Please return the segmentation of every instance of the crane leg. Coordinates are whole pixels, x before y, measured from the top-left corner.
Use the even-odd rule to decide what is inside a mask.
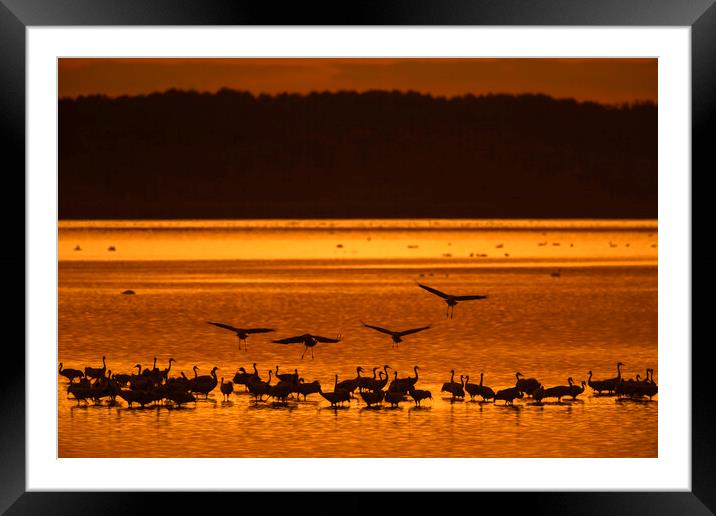
[[[308,347],[305,347],[303,354],[301,355],[301,359],[303,359],[306,351],[307,351]]]
[[[312,349],[311,347],[311,357],[313,361],[314,358],[313,347]]]

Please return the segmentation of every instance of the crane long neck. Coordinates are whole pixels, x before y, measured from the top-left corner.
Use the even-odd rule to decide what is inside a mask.
[[[451,378],[450,383],[454,383],[454,370],[452,370],[451,373]]]
[[[621,370],[620,372],[621,363],[618,363],[617,365],[618,373],[617,378],[620,379],[621,377]]]
[[[258,375],[258,371],[255,363],[253,365],[254,373],[257,377]]]
[[[480,378],[480,385],[482,388],[483,384],[483,379],[484,373],[481,373]]]
[[[59,366],[59,372],[62,372],[63,368],[63,363],[60,363]]]
[[[417,381],[418,378],[418,366],[415,366],[414,369],[415,377]]]

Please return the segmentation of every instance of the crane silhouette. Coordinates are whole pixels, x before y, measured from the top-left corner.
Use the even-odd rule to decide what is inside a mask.
[[[300,358],[303,359],[306,352],[311,347],[311,358],[314,359],[313,351],[313,347],[320,343],[337,343],[341,341],[341,335],[339,334],[336,339],[314,335],[307,333],[302,335],[272,341],[273,343],[282,344],[303,344],[305,348],[303,353]]]
[[[215,326],[235,332],[235,333],[239,340],[239,349],[242,341],[246,352],[247,350],[246,340],[250,334],[259,333],[264,333],[276,331],[274,329],[266,328],[251,328],[247,329],[234,327],[234,326],[222,323],[207,321],[207,323]]]
[[[446,318],[453,318],[454,314],[454,308],[459,301],[478,300],[486,299],[488,295],[468,295],[458,296],[444,293],[436,289],[420,283],[416,284],[420,287],[427,291],[444,299],[447,304]]]
[[[425,330],[431,328],[431,326],[427,326],[401,331],[394,331],[384,328],[367,324],[362,321],[361,322],[365,327],[373,329],[391,336],[393,341],[393,347],[397,347],[398,343],[402,342],[402,337]]]

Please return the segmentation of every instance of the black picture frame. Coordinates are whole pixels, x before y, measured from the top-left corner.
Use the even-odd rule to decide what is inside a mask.
[[[691,28],[692,117],[692,177],[710,175],[716,170],[708,128],[716,119],[716,13],[715,0],[632,0],[628,2],[613,0],[489,0],[397,0],[346,4],[341,2],[275,3],[217,0],[0,0],[0,120],[5,190],[24,203],[25,181],[25,30],[31,26],[168,25],[423,25],[682,26]],[[220,495],[213,493],[145,493],[25,492],[25,384],[32,376],[26,377],[24,350],[6,336],[4,363],[13,365],[3,370],[0,413],[0,510],[9,514],[79,514],[140,512],[154,503],[162,504],[162,514],[177,510],[180,515],[211,504],[217,512],[225,501],[232,505],[240,496],[242,506],[267,502],[266,495],[243,493]],[[716,447],[711,436],[715,410],[708,378],[708,340],[692,345],[692,490],[688,492],[586,492],[470,493],[457,496],[457,503],[469,505],[494,501],[505,511],[525,510],[539,514],[712,514],[716,509]],[[323,493],[320,505],[303,505],[316,513],[330,506],[340,513],[343,506],[353,513],[359,506],[371,511],[378,508],[366,505],[369,493]],[[412,493],[410,501],[401,496],[382,497],[385,511],[398,506],[404,511],[412,504],[421,504],[424,497]],[[24,245],[22,252],[6,250],[2,259],[7,270],[25,270]],[[13,302],[4,310],[6,327],[24,317],[25,303]],[[9,224],[9,240],[20,250],[19,242],[24,240],[24,226]],[[0,203],[6,221],[17,221],[19,209],[10,202]],[[6,281],[11,293],[25,292],[19,274],[10,274]],[[293,499],[304,497],[308,494],[294,494]],[[687,347],[690,343],[667,343]]]

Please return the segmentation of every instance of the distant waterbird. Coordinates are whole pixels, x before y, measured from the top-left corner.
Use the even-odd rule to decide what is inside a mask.
[[[515,387],[519,389],[524,394],[530,395],[540,386],[540,382],[534,378],[521,378],[522,373],[518,372],[515,375],[517,380]]]
[[[274,343],[281,344],[303,344],[305,347],[303,354],[301,356],[302,360],[307,350],[311,347],[311,358],[314,359],[313,348],[319,343],[336,343],[341,342],[341,335],[338,335],[335,339],[331,338],[314,335],[308,333],[298,336],[271,341]]]
[[[484,375],[481,371],[480,376],[480,384],[478,385],[469,383],[469,376],[466,377],[464,389],[471,397],[473,401],[475,396],[481,396],[483,401],[485,401],[494,398],[495,392],[489,387],[483,385],[483,379]]]
[[[416,406],[420,406],[422,400],[427,399],[432,399],[431,391],[425,390],[416,389],[411,385],[408,390],[408,392],[414,401]]]
[[[246,340],[250,334],[263,333],[273,332],[276,330],[269,328],[238,328],[231,325],[217,322],[207,321],[207,323],[227,330],[235,332],[236,335],[239,340],[239,349],[242,341],[244,344],[244,348],[247,352]]]
[[[574,385],[571,378],[569,378],[568,381],[570,385],[570,390],[569,394],[573,400],[576,400],[578,396],[584,392],[586,385],[586,381],[582,380],[580,385]]]
[[[320,382],[316,380],[312,382],[308,383],[304,382],[303,378],[299,378],[299,382],[296,389],[297,393],[304,396],[304,401],[306,400],[308,395],[311,394],[320,392],[321,388]]]
[[[400,402],[406,401],[405,393],[393,391],[389,391],[385,393],[384,398],[386,402],[390,403],[391,407],[399,407]]]
[[[540,391],[537,396],[540,400],[546,398],[552,397],[557,398],[558,403],[561,403],[561,398],[565,396],[571,396],[573,391],[572,390],[573,382],[571,376],[568,380],[568,385],[561,385],[552,387],[545,389],[540,385],[539,387]]]
[[[418,286],[431,293],[444,299],[447,305],[446,317],[453,318],[454,314],[454,309],[458,302],[462,301],[487,299],[488,295],[464,295],[460,296],[448,294],[429,286],[418,283]]]
[[[168,376],[172,366],[172,363],[177,361],[173,358],[169,358],[168,363],[168,367],[160,372],[160,374],[166,382],[168,378]]]
[[[279,367],[277,364],[275,371],[275,377],[280,381],[297,383],[299,379],[299,375],[297,369],[294,369],[294,373],[285,373],[279,374]]]
[[[357,376],[354,378],[342,381],[337,384],[336,388],[341,390],[345,390],[352,394],[359,385],[361,381],[360,373],[365,370],[360,366],[356,367]]]
[[[210,375],[197,376],[193,379],[193,383],[190,389],[193,392],[203,394],[208,398],[208,394],[217,386],[218,380],[216,372],[219,368],[215,366],[212,369]],[[197,369],[195,365],[195,374]]]
[[[385,396],[385,392],[381,390],[375,390],[373,391],[365,391],[360,393],[360,395],[363,400],[369,408],[373,405],[378,404],[382,402]]]
[[[75,369],[67,368],[68,369],[63,368],[63,364],[61,361],[59,364],[59,374],[65,377],[72,383],[74,378],[82,378],[85,376],[83,372],[79,370]]]
[[[606,391],[609,393],[614,393],[616,389],[617,384],[621,383],[621,368],[624,364],[618,361],[617,366],[617,375],[616,377],[604,380],[592,380],[592,371],[588,371],[588,379],[587,384],[595,391],[600,394],[602,391]]]
[[[656,383],[653,378],[653,369],[647,369],[647,378],[644,384],[640,389],[640,394],[642,394],[649,397],[651,401],[652,397],[658,393],[658,387]]]
[[[341,390],[338,386],[338,374],[335,375],[334,392],[324,392],[321,388],[319,391],[320,395],[325,399],[330,402],[331,406],[334,407],[346,401],[350,401],[350,393],[345,390]]]
[[[377,382],[376,371],[381,368],[377,367],[372,368],[373,378],[367,377],[361,377],[358,386],[361,393],[364,389],[368,389],[376,380]]]
[[[431,326],[426,326],[407,330],[399,331],[395,331],[380,327],[372,325],[367,324],[362,321],[361,322],[365,327],[373,329],[380,332],[391,336],[393,343],[393,347],[396,347],[402,341],[402,337],[422,331],[431,328]]]
[[[254,362],[253,367],[254,373],[249,373],[241,366],[233,378],[233,383],[243,385],[244,385],[248,391],[248,384],[251,382],[261,381],[260,377],[258,373],[257,364]]]
[[[384,365],[384,370],[379,373],[379,379],[368,378],[362,377],[362,385],[360,385],[363,389],[375,391],[382,390],[387,384],[389,376],[388,377],[387,369],[390,369],[390,366]]]
[[[590,387],[594,391],[600,394],[604,391],[610,392],[614,390],[615,386],[614,382],[610,381],[600,380],[592,380],[592,373],[591,369],[588,373],[588,378],[587,383]]]
[[[397,371],[395,371],[395,378],[389,386],[388,391],[397,391],[405,393],[408,392],[409,388],[413,386],[417,383],[418,379],[418,374],[419,366],[415,365],[413,369],[416,376],[412,377],[398,378],[397,375]]]
[[[451,372],[451,378],[450,382],[444,383],[441,389],[441,392],[447,392],[451,394],[451,399],[460,398],[464,398],[465,393],[464,390],[464,377],[462,374],[460,377],[460,383],[454,382],[454,369]]]
[[[105,355],[102,358],[103,367],[101,368],[85,367],[84,375],[88,378],[95,378],[104,377],[106,370]]]
[[[258,375],[252,379],[247,383],[247,387],[249,391],[254,397],[255,401],[262,401],[262,396],[268,394],[269,394],[271,388],[272,370],[268,370],[269,379],[265,382],[258,379]]]
[[[512,405],[515,398],[523,398],[524,394],[517,387],[505,388],[507,389],[498,390],[493,399],[493,404],[498,400],[504,400],[506,404]]]
[[[451,393],[453,392],[451,391],[461,384],[454,382],[454,378],[455,372],[454,370],[451,370],[451,376],[450,381],[443,384],[441,388],[441,392],[446,392]]]
[[[221,378],[220,391],[227,402],[230,396],[233,391],[233,383],[230,381],[225,383],[224,378],[224,377]]]

